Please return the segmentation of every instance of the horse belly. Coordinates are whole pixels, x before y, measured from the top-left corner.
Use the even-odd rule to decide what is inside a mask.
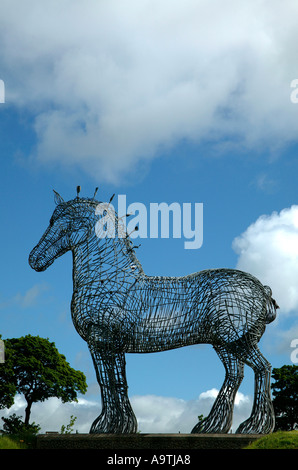
[[[178,316],[170,318],[157,317],[153,319],[141,319],[136,325],[134,331],[133,339],[128,352],[134,352],[138,353],[145,352],[156,352],[179,348],[190,345],[209,342],[209,338],[204,333],[202,326],[203,318],[197,315],[192,315],[187,318]]]

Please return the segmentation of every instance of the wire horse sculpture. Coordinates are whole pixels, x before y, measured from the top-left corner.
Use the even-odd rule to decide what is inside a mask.
[[[55,192],[56,207],[50,220],[49,226],[29,257],[29,265],[37,271],[44,271],[60,256],[71,249],[73,256],[73,294],[71,304],[72,320],[77,331],[88,344],[101,392],[102,410],[91,426],[90,433],[137,433],[137,421],[129,401],[125,367],[125,354],[158,352],[201,343],[211,344],[225,367],[225,379],[208,417],[194,426],[192,433],[227,433],[231,427],[235,396],[243,377],[244,364],[250,366],[255,374],[255,393],[251,416],[237,428],[237,433],[260,434],[273,432],[275,422],[270,393],[270,378],[271,366],[258,349],[257,344],[264,332],[266,325],[275,319],[277,305],[268,286],[264,286],[252,275],[234,269],[216,269],[206,270],[182,277],[146,276],[135,254],[135,248],[127,233],[120,233],[124,226],[115,212],[111,211],[109,203],[100,203],[93,198],[81,198],[77,187],[77,198],[66,202]],[[104,236],[98,232],[98,222],[104,217],[117,228],[115,236]],[[98,204],[104,204],[105,211],[97,211]]]

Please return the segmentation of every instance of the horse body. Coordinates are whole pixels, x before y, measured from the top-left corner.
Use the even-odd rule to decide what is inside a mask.
[[[251,417],[239,426],[238,432],[258,433],[271,432],[274,422],[268,379],[270,375],[270,365],[258,350],[257,344],[265,329],[265,325],[275,318],[275,305],[271,295],[271,290],[249,274],[230,269],[216,269],[204,271],[181,277],[146,276],[128,237],[100,238],[94,229],[96,222],[95,208],[99,202],[78,198],[67,203],[60,199],[51,219],[50,225],[38,244],[32,251],[29,258],[30,266],[39,271],[44,270],[59,256],[69,250],[73,252],[73,294],[71,304],[72,320],[77,331],[88,344],[93,360],[102,396],[102,411],[91,427],[91,432],[136,432],[137,423],[128,398],[125,368],[125,353],[157,352],[200,343],[212,344],[226,368],[226,378],[211,412],[202,425],[196,425],[192,432],[228,432],[232,422],[233,402],[243,376],[243,364],[248,364],[254,369],[256,377],[256,395]]]

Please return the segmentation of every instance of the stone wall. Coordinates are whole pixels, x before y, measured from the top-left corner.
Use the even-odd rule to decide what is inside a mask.
[[[221,449],[240,449],[263,436],[259,435],[215,434],[131,434],[65,434],[48,433],[37,436],[37,448],[42,449],[103,449],[118,450],[129,449],[170,450]]]

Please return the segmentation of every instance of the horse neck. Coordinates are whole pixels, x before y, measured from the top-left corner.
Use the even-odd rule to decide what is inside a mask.
[[[94,282],[105,287],[117,278],[117,282],[122,285],[125,279],[125,284],[136,281],[134,280],[144,273],[141,265],[136,256],[129,239],[111,238],[98,239],[94,234],[83,243],[73,248],[73,277],[75,291]]]

